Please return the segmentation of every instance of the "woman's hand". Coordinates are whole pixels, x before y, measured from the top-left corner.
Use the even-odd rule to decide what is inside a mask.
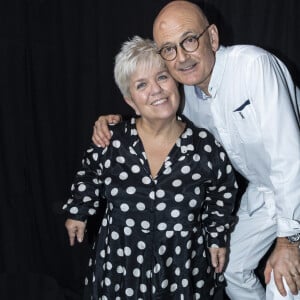
[[[65,226],[67,230],[69,238],[70,244],[72,247],[75,243],[75,238],[80,244],[83,240],[86,226],[86,222],[71,219],[67,219],[65,223]]]
[[[93,134],[92,139],[95,145],[103,147],[108,146],[110,141],[111,135],[108,126],[110,124],[115,124],[119,123],[122,119],[121,115],[103,115],[105,116],[100,116],[96,122],[95,123],[93,130]]]
[[[226,248],[209,248],[209,250],[211,257],[211,262],[214,268],[216,273],[221,273],[223,270],[225,264],[226,258]]]

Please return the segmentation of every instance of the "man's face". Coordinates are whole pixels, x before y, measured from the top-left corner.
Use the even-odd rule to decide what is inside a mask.
[[[166,61],[166,64],[172,76],[178,81],[187,85],[197,85],[206,92],[207,90],[211,74],[215,61],[215,52],[218,47],[218,33],[215,25],[210,25],[205,31],[207,24],[200,19],[198,15],[194,13],[186,13],[186,11],[181,12],[173,11],[158,18],[154,25],[153,33],[154,39],[159,49],[163,47],[171,47],[176,46],[177,54],[175,59],[170,61]],[[194,52],[187,52],[179,45],[185,38],[201,34],[202,32],[204,34],[198,39],[199,43],[199,47]]]

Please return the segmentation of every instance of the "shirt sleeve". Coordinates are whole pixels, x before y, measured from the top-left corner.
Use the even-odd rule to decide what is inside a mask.
[[[103,189],[103,183],[101,179],[101,176],[103,172],[103,168],[101,163],[101,159],[103,159],[107,150],[107,148],[98,147],[93,144],[92,143],[86,151],[82,160],[81,167],[77,172],[73,182],[71,186],[71,195],[67,202],[63,205],[63,210],[67,212],[69,218],[77,220],[84,221],[90,216],[95,214],[99,205],[99,201],[104,201],[102,189]]]
[[[265,174],[272,182],[275,200],[277,224],[277,236],[288,236],[300,232],[300,142],[299,119],[299,108],[297,108],[296,88],[287,69],[283,63],[267,51],[264,55],[261,55],[249,64],[247,73],[249,77],[247,78],[250,100],[253,104],[259,122],[258,126],[261,133],[264,150],[267,154],[266,158],[269,162],[269,174]]]
[[[211,150],[208,162],[208,166],[211,170],[211,179],[208,184],[206,189],[205,210],[202,215],[202,221],[206,232],[207,244],[208,247],[226,247],[229,240],[229,234],[237,220],[237,219],[233,212],[235,205],[236,196],[238,187],[234,171],[225,151],[218,141],[217,142],[211,134],[211,145],[210,143]],[[204,146],[207,148],[208,145]]]

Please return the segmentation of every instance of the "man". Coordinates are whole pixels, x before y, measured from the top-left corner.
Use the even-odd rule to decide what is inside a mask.
[[[184,84],[185,98],[183,114],[189,118],[198,126],[207,128],[221,141],[237,171],[250,182],[242,198],[238,213],[239,220],[231,236],[229,262],[225,272],[227,283],[226,291],[230,299],[238,300],[283,299],[300,299],[300,249],[300,156],[299,111],[297,107],[296,88],[285,66],[275,57],[262,49],[252,46],[234,46],[225,48],[219,45],[218,29],[214,24],[209,25],[205,16],[198,6],[187,1],[172,1],[161,10],[154,22],[153,35],[161,56],[165,59],[169,71],[176,80]],[[96,144],[108,143],[109,135],[105,123],[118,120],[116,116],[101,117],[95,127],[93,139]],[[264,274],[267,285],[266,293],[253,271],[276,239],[275,246],[267,262]]]

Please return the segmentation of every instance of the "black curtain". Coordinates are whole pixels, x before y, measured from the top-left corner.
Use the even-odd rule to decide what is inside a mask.
[[[87,261],[97,222],[97,217],[90,222],[91,233],[81,246],[69,247],[61,207],[68,197],[70,185],[84,150],[90,141],[93,123],[100,114],[114,113],[131,114],[132,112],[122,99],[113,81],[113,59],[123,41],[136,34],[152,38],[152,21],[160,9],[169,1],[157,0],[102,1],[98,0],[8,0],[0,0],[0,195],[1,199],[0,214],[0,299],[6,300],[23,299],[75,300],[80,298]],[[300,22],[297,14],[300,10],[300,0],[204,0],[194,2],[201,4],[209,16],[210,21],[218,24],[222,44],[248,43],[261,46],[273,52],[286,63],[298,85],[300,81],[299,40]]]

